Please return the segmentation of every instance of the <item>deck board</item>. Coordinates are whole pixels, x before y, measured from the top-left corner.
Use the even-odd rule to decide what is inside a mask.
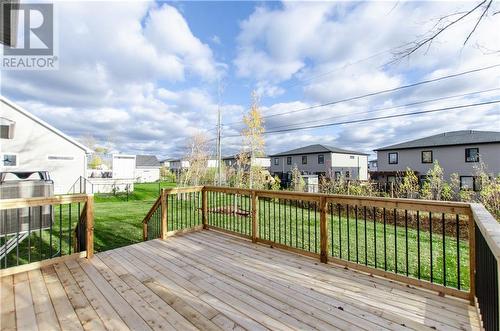
[[[322,264],[314,259],[252,243],[243,239],[212,231],[202,231],[168,238],[164,241],[154,240],[96,254],[92,259],[67,260],[51,266],[2,278],[1,330],[41,329],[115,330],[309,330],[462,330],[479,330],[479,322],[473,307],[463,300],[439,296],[432,292],[328,264]]]

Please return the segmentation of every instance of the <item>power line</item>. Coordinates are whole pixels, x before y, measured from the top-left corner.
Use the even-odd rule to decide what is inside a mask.
[[[486,70],[498,67],[500,66],[500,64],[490,65],[491,66],[482,67],[458,73],[439,77],[427,80],[417,82],[410,84],[400,86],[395,88],[387,89],[362,95],[352,97],[333,101],[331,102],[316,105],[298,109],[264,116],[261,118],[268,118],[290,114],[304,111],[336,104],[357,100],[377,95],[393,92],[400,90],[422,85],[431,83],[443,80],[457,77]],[[237,124],[242,122],[240,120],[236,122],[228,123],[225,125]]]
[[[485,102],[454,106],[421,111],[419,111],[401,114],[397,114],[384,116],[354,120],[339,122],[329,123],[317,125],[294,128],[266,131],[262,134],[286,133],[287,132],[303,130],[343,125],[374,121],[379,120],[410,116],[438,112],[456,109],[460,109],[500,103],[500,100],[494,100]],[[222,138],[229,138],[238,137],[241,135],[234,135],[228,136]]]
[[[369,111],[357,112],[335,116],[336,117],[331,117],[315,120],[308,121],[292,124],[277,126],[269,128],[268,130],[272,130],[280,128],[288,127],[292,126],[301,125],[335,119],[339,117],[343,117],[355,115],[370,114],[377,112],[412,106],[444,100],[461,97],[464,97],[479,94],[500,90],[500,88],[489,89],[461,94],[443,97],[414,102],[401,105],[380,108],[376,108]]]

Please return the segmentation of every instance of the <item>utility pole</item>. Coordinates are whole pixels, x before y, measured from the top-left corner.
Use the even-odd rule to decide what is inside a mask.
[[[220,80],[218,80],[218,108],[217,131],[217,184],[222,187],[222,169],[221,164],[222,160],[221,151],[221,140],[222,126],[221,119],[222,121],[221,109],[221,97],[223,88]]]

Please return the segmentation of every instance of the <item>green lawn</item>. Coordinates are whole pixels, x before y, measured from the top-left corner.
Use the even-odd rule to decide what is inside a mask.
[[[457,241],[454,236],[445,234],[443,255],[443,239],[437,218],[433,220],[434,232],[431,240],[429,231],[418,231],[414,228],[401,226],[401,221],[384,226],[383,222],[374,222],[369,218],[365,224],[362,215],[358,215],[357,223],[351,211],[348,221],[344,210],[339,220],[336,209],[328,216],[329,252],[333,256],[390,271],[398,273],[418,277],[419,251],[420,253],[420,278],[431,281],[431,268],[430,247],[432,242],[432,279],[435,283],[443,284],[445,270],[447,286],[458,287],[458,279],[457,252],[460,256],[460,289],[469,288],[468,243],[463,240]],[[95,195],[95,218],[94,243],[96,251],[103,251],[140,242],[142,241],[142,221],[158,196],[159,187],[174,187],[169,183],[135,184],[135,191],[127,196]],[[282,201],[259,199],[259,237],[312,252],[319,253],[320,219],[319,210],[311,206],[296,206]],[[19,247],[20,255],[20,264],[28,262],[28,250],[32,261],[48,258],[50,254],[55,255],[61,250],[63,254],[68,254],[72,245],[69,241],[70,228],[74,229],[78,207],[75,203],[72,207],[71,227],[68,206],[54,208],[56,218],[52,230],[52,251],[50,244],[50,230],[44,230],[33,232],[30,237],[30,250],[26,239]],[[250,235],[251,228],[250,201],[249,197],[209,193],[209,224],[240,233]],[[168,230],[172,230],[190,227],[201,223],[201,193],[170,195],[168,202]],[[158,211],[151,220],[149,230],[152,238],[159,235],[160,215]],[[16,249],[9,254],[8,266],[17,265]],[[60,246],[58,238],[61,233],[63,239]],[[62,211],[60,221],[57,214]],[[6,261],[2,260],[2,268]]]

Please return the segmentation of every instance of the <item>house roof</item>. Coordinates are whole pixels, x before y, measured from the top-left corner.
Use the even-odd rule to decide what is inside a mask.
[[[136,167],[160,167],[161,165],[156,156],[152,155],[137,155],[136,158]]]
[[[91,153],[92,150],[56,128],[32,114],[20,106],[8,99],[3,96],[0,96],[0,100],[7,105],[16,110],[27,117],[36,122],[42,126],[58,135],[64,139],[75,145],[83,150],[87,153]]]
[[[347,154],[368,155],[368,154],[360,152],[342,149],[336,147],[319,144],[311,145],[283,152],[277,154],[269,155],[273,157],[278,156],[282,156],[302,154],[330,153]]]
[[[240,154],[233,154],[235,155],[230,155],[221,157],[221,160],[226,160],[237,159],[239,155]],[[268,158],[268,156],[257,156],[259,157],[254,157],[257,158]]]
[[[380,148],[375,150],[376,151],[417,148],[434,147],[445,146],[464,145],[475,144],[496,143],[500,143],[500,132],[490,131],[461,130],[461,131],[446,132],[439,134],[405,142]]]

